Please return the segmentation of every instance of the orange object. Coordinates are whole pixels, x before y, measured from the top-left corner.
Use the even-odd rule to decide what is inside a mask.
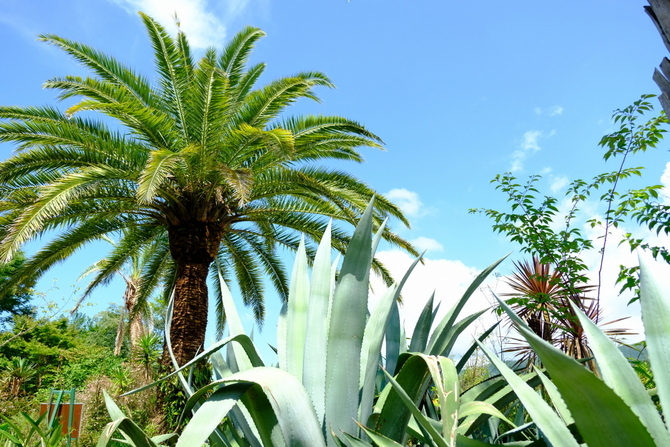
[[[47,416],[47,420],[49,420],[53,414],[54,411],[57,411],[57,418],[62,428],[63,435],[68,435],[68,420],[70,413],[70,403],[62,403],[56,408],[56,403],[40,403],[40,416],[48,412]],[[75,403],[74,406],[73,419],[71,422],[72,432],[69,434],[72,439],[78,438],[82,419],[83,403]]]

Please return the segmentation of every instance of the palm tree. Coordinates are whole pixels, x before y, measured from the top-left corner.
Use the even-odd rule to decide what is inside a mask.
[[[59,90],[61,99],[78,98],[79,102],[63,112],[53,107],[0,107],[0,141],[17,143],[17,154],[0,164],[0,258],[7,259],[26,242],[46,232],[57,236],[24,264],[22,271],[8,285],[22,278],[39,275],[101,236],[122,234],[118,245],[111,253],[105,270],[99,272],[90,287],[102,282],[145,246],[163,240],[165,253],[171,255],[175,270],[173,316],[170,334],[179,365],[191,359],[203,345],[208,314],[207,276],[213,261],[219,257],[226,279],[235,275],[245,302],[253,306],[258,320],[263,317],[263,275],[267,275],[284,300],[287,295],[287,274],[277,253],[277,247],[296,248],[302,232],[313,244],[330,220],[354,223],[375,192],[368,186],[344,172],[317,166],[323,160],[363,161],[356,148],[364,146],[381,148],[381,140],[355,121],[335,116],[283,116],[284,109],[302,97],[317,100],[313,88],[333,84],[320,72],[303,72],[254,88],[266,65],[258,64],[247,67],[248,54],[264,33],[250,26],[239,32],[220,52],[209,48],[196,63],[185,35],[180,30],[174,39],[153,19],[141,13],[153,47],[157,82],[153,84],[120,62],[85,45],[52,35],[42,35],[41,39],[61,49],[91,71],[92,77],[68,76],[47,81],[44,87]],[[409,225],[401,211],[381,195],[376,197],[375,225],[390,215]],[[415,253],[411,245],[387,229],[383,235],[387,241]],[[333,232],[335,248],[343,251],[349,238],[344,230],[339,228]],[[377,263],[377,267],[388,278],[388,273]]]
[[[124,304],[120,314],[114,350],[115,355],[120,355],[127,331],[131,353],[139,346],[139,341],[147,332],[144,319],[152,317],[148,299],[162,284],[172,282],[166,277],[172,269],[173,264],[170,258],[165,256],[165,244],[160,241],[156,241],[151,244],[145,244],[141,251],[132,253],[126,265],[117,267],[116,274],[122,278],[125,284],[123,299]],[[80,279],[95,272],[108,271],[108,265],[111,261],[107,258],[103,258],[92,265],[81,275]],[[95,287],[104,283],[94,281],[85,291],[70,313],[75,313],[83,301],[88,297]],[[111,238],[102,237],[113,246],[117,245]],[[146,268],[151,268],[151,274],[145,273]],[[159,267],[157,272],[154,264],[157,260]],[[128,318],[128,330],[126,331],[125,322]],[[107,280],[113,278],[108,275]]]

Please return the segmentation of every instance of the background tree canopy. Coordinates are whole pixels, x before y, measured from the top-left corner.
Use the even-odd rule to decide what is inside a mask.
[[[5,327],[7,323],[11,321],[14,315],[31,315],[35,312],[30,304],[33,294],[33,288],[36,282],[35,277],[28,277],[23,282],[13,286],[0,295],[0,328]],[[25,258],[22,252],[18,252],[9,263],[0,264],[0,289],[2,289],[2,285],[17,272],[25,262]]]

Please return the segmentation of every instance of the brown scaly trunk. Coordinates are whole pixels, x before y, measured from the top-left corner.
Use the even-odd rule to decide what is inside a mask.
[[[124,276],[126,287],[124,294],[124,299],[125,311],[120,316],[115,345],[114,354],[119,357],[125,337],[125,330],[124,319],[127,314],[129,317],[129,330],[130,346],[131,352],[136,348],[140,337],[144,334],[144,328],[141,315],[137,312],[133,312],[137,303],[137,286],[132,278],[128,278]]]
[[[192,359],[203,348],[207,323],[208,299],[208,290],[206,282],[210,265],[216,256],[223,232],[223,226],[215,223],[194,222],[178,226],[169,227],[168,231],[171,254],[177,266],[173,312],[170,335],[173,351],[178,364],[182,365]],[[169,355],[164,349],[163,358],[163,364],[169,361]]]

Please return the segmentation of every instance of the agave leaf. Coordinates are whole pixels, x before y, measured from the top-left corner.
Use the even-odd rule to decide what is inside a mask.
[[[387,223],[387,219],[385,219],[377,230],[373,238],[371,246],[371,254],[374,258],[374,256],[377,250],[379,244],[383,236],[383,233]]]
[[[442,340],[443,344],[435,345],[434,350],[440,354],[432,354],[437,355],[447,356],[451,355],[451,351],[461,333],[473,323],[478,320],[480,316],[490,309],[483,309],[466,317],[454,324],[446,330],[446,336]]]
[[[329,309],[331,301],[334,282],[334,271],[331,264],[331,223],[330,221],[323,235],[315,256],[312,271],[312,276],[307,323],[307,331],[304,346],[305,357],[303,369],[303,383],[313,401],[318,419],[323,423],[325,412],[325,390],[326,352],[328,329],[330,325],[329,318]]]
[[[500,445],[498,444],[490,444],[485,442],[472,439],[466,437],[458,433],[456,440],[456,447],[491,447],[495,445]],[[513,444],[506,444],[509,445],[515,445]]]
[[[264,445],[308,446],[325,447],[324,438],[310,399],[300,381],[291,374],[280,369],[264,367],[256,367],[233,375],[209,385],[198,391],[188,402],[194,401],[211,390],[218,388],[212,397],[216,396],[209,406],[209,400],[202,405],[186,428],[177,446],[199,445],[207,439],[211,432],[233,407],[235,401],[241,400],[249,411]]]
[[[451,446],[455,442],[456,430],[458,423],[458,419],[461,417],[459,409],[459,398],[460,392],[458,374],[452,360],[444,357],[435,358],[430,356],[427,360],[427,364],[435,386],[441,410],[442,436],[446,438]]]
[[[666,418],[670,411],[670,332],[667,327],[670,320],[670,293],[666,284],[661,280],[669,275],[667,264],[651,260],[646,256],[640,255],[640,299],[642,310],[642,318],[651,367],[657,387],[657,393],[661,406],[665,410]]]
[[[416,438],[421,444],[419,445],[435,446],[435,444],[430,436],[424,428],[420,426],[414,418],[411,418],[408,424],[407,428],[407,432],[410,436]],[[439,432],[442,428],[441,422],[432,418],[427,418],[427,421],[432,425],[435,430]]]
[[[302,378],[303,371],[304,349],[307,332],[307,320],[310,297],[310,289],[309,272],[304,237],[300,241],[293,268],[292,277],[290,285],[287,311],[286,318],[286,370],[297,377]]]
[[[473,342],[471,346],[463,355],[456,366],[456,370],[460,373],[460,372],[467,363],[469,359],[478,347],[477,343],[473,339]],[[502,320],[499,320],[483,333],[478,339],[481,343],[495,330]]]
[[[630,408],[638,416],[640,421],[645,425],[658,445],[670,445],[670,436],[652,400],[638,376],[624,356],[611,339],[599,329],[595,323],[590,319],[577,307],[571,304],[589,340],[589,345],[593,352],[603,380]]]
[[[219,350],[210,355],[210,363],[211,363],[215,380],[218,380],[227,376],[234,374],[228,366]]]
[[[133,421],[128,418],[125,417],[114,420],[106,425],[97,443],[97,447],[106,447],[113,439],[113,434],[119,430],[127,441],[127,442],[135,447],[158,447]]]
[[[224,280],[222,274],[218,261],[216,265],[222,304],[225,313],[229,331],[229,336],[246,335],[231,293]],[[236,372],[253,367],[253,362],[242,347],[234,343],[227,346],[227,363],[232,372]]]
[[[430,337],[426,351],[428,354],[437,355],[443,354],[449,342],[450,335],[449,331],[454,324],[459,314],[473,293],[478,289],[481,284],[488,276],[507,256],[506,255],[482,271],[470,285],[462,297],[448,312]]]
[[[205,401],[195,413],[188,424],[184,429],[177,443],[177,447],[200,445],[205,442],[218,426],[231,409],[235,406],[242,396],[252,385],[251,383],[236,383],[217,390]]]
[[[326,394],[326,420],[331,430],[352,433],[357,433],[357,427],[353,421],[358,416],[359,400],[360,361],[363,337],[367,315],[367,307],[370,269],[372,260],[371,246],[372,242],[372,214],[373,210],[371,201],[357,226],[347,249],[334,295],[327,343]]]
[[[346,439],[348,446],[349,447],[373,447],[373,444],[370,443],[347,433],[342,433],[342,436]]]
[[[156,444],[160,444],[165,441],[169,440],[177,436],[174,432],[170,434],[158,435],[151,438],[151,441],[155,443]]]
[[[106,408],[111,419],[114,420],[125,418],[126,416],[122,411],[116,404],[114,401],[104,389],[103,391],[103,396],[105,403]]]
[[[516,427],[516,424],[510,420],[499,410],[494,406],[486,402],[479,402],[475,401],[466,403],[460,406],[458,414],[459,418],[474,415],[485,414],[496,417],[504,421],[512,427]],[[459,432],[466,432],[465,428],[459,427]]]
[[[398,302],[393,302],[385,332],[386,355],[385,360],[385,368],[395,374],[397,366],[398,359],[401,352],[402,328],[399,315]]]
[[[331,432],[331,436],[334,442],[334,445],[337,447],[350,447],[341,440],[339,438],[332,430]]]
[[[288,303],[283,303],[278,319],[277,326],[277,349],[279,368],[286,370],[288,361],[287,354],[287,347],[288,325],[287,321],[288,317]]]
[[[481,343],[479,343],[480,348],[507,381],[514,390],[522,404],[526,407],[527,411],[538,427],[551,443],[555,447],[577,447],[579,445],[558,416],[552,409],[524,380],[517,376],[515,372],[508,367]]]
[[[560,393],[556,387],[544,373],[539,368],[535,368],[536,373],[541,380],[544,387],[554,407],[559,415],[564,421],[565,425],[569,425],[575,423]]]
[[[380,299],[367,322],[364,334],[360,362],[360,381],[359,386],[361,393],[359,408],[358,420],[366,421],[371,414],[373,402],[375,394],[375,381],[380,359],[380,352],[386,325],[393,303],[399,294],[399,285],[393,284]]]
[[[424,397],[432,378],[429,365],[436,358],[420,354],[408,354],[406,359],[394,380],[385,370],[384,373],[389,383],[379,400],[384,400],[375,429],[378,433],[403,444],[406,439],[406,428],[412,415],[415,418],[420,428],[426,431],[426,436],[432,438],[435,443],[441,443],[435,437],[441,437],[425,416],[421,415],[417,417],[416,412],[420,413],[417,407]]]
[[[651,446],[655,443],[648,431],[626,403],[608,386],[582,365],[536,335],[524,324],[517,324],[522,320],[501,300],[500,305],[517,325],[519,331],[537,354],[560,392],[584,440],[590,447],[643,446]],[[546,429],[541,426],[537,419],[532,417],[546,435]],[[532,409],[526,404],[526,408],[530,414]]]
[[[491,404],[496,408],[501,409],[518,399],[513,389],[501,375],[487,380],[471,388],[461,395],[461,406],[474,401],[482,401]],[[473,415],[467,417],[459,426],[459,432],[465,427],[464,435],[471,435],[474,430],[488,420],[490,416],[487,414],[480,414],[479,416]],[[531,387],[535,387],[541,382],[535,372],[518,376]]]
[[[405,273],[399,284],[391,286],[380,299],[367,322],[364,334],[360,362],[361,369],[359,386],[361,390],[360,408],[358,420],[366,421],[371,414],[375,391],[375,381],[379,365],[379,359],[386,326],[388,322],[393,303],[397,301],[404,284],[420,260],[418,257]]]
[[[247,335],[241,334],[239,335],[225,338],[214,344],[209,348],[192,359],[171,373],[149,384],[122,394],[122,397],[139,392],[154,386],[177,374],[181,374],[182,371],[193,366],[197,362],[211,355],[232,342],[238,343],[244,349],[246,356],[250,359],[252,367],[259,367],[264,365],[252,342]]]
[[[406,435],[406,430],[409,420],[409,415],[405,415],[398,403],[401,401],[417,422],[420,427],[426,431],[436,445],[440,447],[448,447],[447,442],[433,426],[428,419],[418,408],[417,404],[425,393],[430,377],[425,359],[417,355],[406,361],[397,377],[407,383],[403,385],[391,376],[388,372],[384,371],[387,379],[395,392],[389,395],[380,416],[379,433],[392,439],[405,441]]]
[[[370,438],[378,447],[402,447],[402,445],[390,439],[385,436],[370,429],[360,424],[359,425],[361,428]],[[359,444],[362,446],[370,446],[369,442],[364,444]],[[352,443],[352,446],[356,446],[357,444]]]
[[[432,325],[434,320],[433,307],[435,292],[433,292],[423,309],[418,319],[412,335],[409,348],[409,352],[424,352],[426,348]]]

